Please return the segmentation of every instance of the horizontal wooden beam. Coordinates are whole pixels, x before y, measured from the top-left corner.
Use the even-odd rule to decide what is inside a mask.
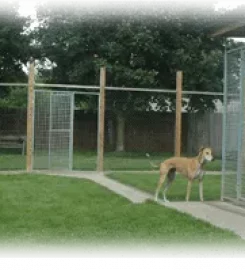
[[[241,20],[241,21],[236,22],[228,25],[228,26],[221,27],[220,29],[215,31],[208,36],[212,37],[216,37],[229,34],[230,33],[233,31],[234,31],[245,26],[245,20]],[[245,37],[245,32],[244,34],[244,39]]]

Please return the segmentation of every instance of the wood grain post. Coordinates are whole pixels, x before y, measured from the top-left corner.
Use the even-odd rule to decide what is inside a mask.
[[[103,172],[104,168],[104,142],[105,122],[105,96],[106,76],[106,67],[104,66],[102,66],[100,70],[100,86],[99,105],[99,110],[98,129],[98,141],[97,148],[98,146],[97,153],[98,151],[97,167],[97,171],[99,172]]]
[[[27,135],[26,148],[27,146],[26,155],[27,153],[26,160],[26,168],[27,172],[31,172],[32,171],[32,167],[33,143],[34,136],[33,131],[33,126],[34,102],[34,94],[35,74],[35,69],[34,60],[32,57],[30,60],[28,84],[28,99],[27,118]]]
[[[179,157],[181,154],[181,138],[182,120],[182,97],[183,79],[183,72],[181,71],[177,71],[176,78],[176,115],[175,134],[175,156]]]

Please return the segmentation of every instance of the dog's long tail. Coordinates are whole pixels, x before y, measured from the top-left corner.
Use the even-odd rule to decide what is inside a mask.
[[[154,168],[159,168],[160,165],[155,164],[151,159],[150,154],[148,153],[146,153],[146,157],[148,158],[149,162],[153,169]]]

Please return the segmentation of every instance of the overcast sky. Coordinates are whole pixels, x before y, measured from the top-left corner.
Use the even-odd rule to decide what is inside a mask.
[[[38,26],[36,19],[36,14],[35,7],[36,1],[34,0],[20,0],[20,4],[19,13],[23,16],[31,16],[32,20],[33,18],[33,24],[32,22],[31,28]],[[226,0],[224,1],[219,1],[217,5],[216,3],[216,7],[217,9],[222,8],[233,9],[240,5],[245,4],[245,0],[241,1],[234,1],[236,0],[230,1]],[[245,42],[245,38],[237,38],[234,40],[241,41]],[[46,0],[42,0],[44,1]]]
[[[35,11],[35,5],[36,1],[34,0],[20,0],[20,7],[19,11],[21,15],[28,16],[28,15],[32,16],[33,19],[35,19],[36,12]],[[235,8],[240,5],[245,4],[245,0],[241,1],[234,1],[236,0],[230,1],[226,0],[224,1],[220,1],[218,2],[220,3],[216,4],[216,8],[222,8],[222,7],[231,9]]]
[[[19,13],[24,16],[31,16],[31,17],[33,20],[32,28],[36,26],[37,26],[37,22],[35,22],[36,16],[35,6],[36,2],[35,0],[20,0],[20,4]],[[216,3],[216,8],[224,8],[231,9],[235,8],[240,5],[245,4],[245,0],[241,1],[230,1],[226,0],[224,1],[219,1],[217,5]],[[44,1],[46,0],[42,0]]]
[[[239,5],[244,4],[244,1],[217,1],[216,8],[219,9],[219,8],[232,9],[236,8]]]

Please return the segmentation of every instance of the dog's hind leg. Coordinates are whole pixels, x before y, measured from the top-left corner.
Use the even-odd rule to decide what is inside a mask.
[[[176,170],[174,169],[172,169],[168,172],[167,177],[167,183],[165,187],[164,186],[163,194],[163,198],[165,202],[170,202],[167,199],[166,194],[169,188],[173,182],[175,178],[176,174]]]
[[[155,194],[155,201],[159,200],[158,199],[158,195],[163,184],[166,178],[166,174],[165,173],[161,173],[160,176],[160,177],[157,187]]]

